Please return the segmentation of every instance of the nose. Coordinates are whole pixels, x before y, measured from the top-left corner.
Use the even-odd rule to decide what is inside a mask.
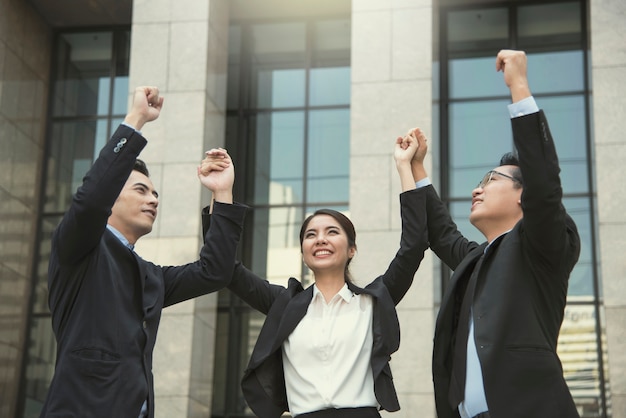
[[[325,244],[327,241],[325,237],[325,235],[318,235],[317,240],[317,244]]]
[[[158,207],[159,202],[158,197],[152,194],[151,194],[149,198],[148,204],[149,204],[155,207],[155,208]]]
[[[477,187],[473,189],[472,194],[472,198],[476,197],[479,194],[483,191],[483,188],[479,186],[477,186]]]

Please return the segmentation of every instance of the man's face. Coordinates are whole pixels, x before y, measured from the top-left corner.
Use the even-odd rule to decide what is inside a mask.
[[[150,179],[146,176],[138,171],[133,170],[118,197],[112,208],[112,213],[107,222],[119,231],[133,244],[142,236],[148,234],[151,230],[157,215],[158,195]]]
[[[511,224],[510,228],[522,217],[521,200],[522,187],[512,178],[513,170],[517,167],[513,166],[505,165],[496,168],[490,172],[476,188],[472,191],[472,203],[470,217],[470,222],[480,230],[484,232],[485,223],[488,222],[497,225]]]

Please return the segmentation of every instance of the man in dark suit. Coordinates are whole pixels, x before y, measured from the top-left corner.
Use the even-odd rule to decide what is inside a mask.
[[[57,341],[57,355],[55,371],[41,417],[154,417],[154,400],[152,358],[162,308],[186,300],[221,289],[229,283],[235,264],[235,255],[246,207],[232,202],[233,167],[225,152],[220,163],[222,169],[198,174],[203,184],[212,191],[215,200],[211,226],[205,237],[198,261],[180,266],[158,266],[139,257],[132,249],[140,237],[150,232],[157,214],[158,196],[143,164],[136,158],[147,142],[139,131],[144,124],[158,118],[164,101],[155,87],[140,87],[135,90],[130,111],[111,139],[104,147],[78,189],[68,210],[53,235],[49,271],[49,304],[52,314],[52,324]]]
[[[544,113],[538,109],[530,91],[526,74],[527,64],[525,52],[504,50],[496,56],[496,69],[503,72],[505,82],[510,90],[513,104],[508,106],[512,119],[513,136],[519,159],[513,153],[504,156],[500,166],[488,172],[472,193],[471,223],[481,231],[488,241],[482,244],[468,241],[458,230],[428,179],[423,165],[424,153],[418,152],[413,161],[414,179],[428,191],[427,208],[428,237],[431,248],[454,273],[445,290],[436,324],[433,357],[433,377],[438,417],[542,418],[577,417],[578,413],[563,376],[562,366],[556,351],[558,335],[564,314],[569,275],[579,257],[580,241],[576,226],[563,207],[557,155]],[[410,133],[421,144],[426,138],[417,128]]]

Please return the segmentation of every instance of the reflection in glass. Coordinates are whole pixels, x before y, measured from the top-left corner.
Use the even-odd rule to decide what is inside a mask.
[[[449,93],[451,99],[458,99],[488,97],[493,96],[503,96],[508,97],[510,94],[508,89],[502,80],[502,77],[495,73],[495,61],[493,57],[479,57],[475,58],[461,58],[448,61],[449,77]]]
[[[71,196],[82,182],[82,178],[91,166],[94,153],[94,144],[96,140],[97,125],[95,121],[78,121],[74,122],[59,122],[53,123],[50,141],[50,151],[48,155],[46,191],[45,204],[44,208],[45,212],[63,212],[68,208],[71,201]]]
[[[565,3],[555,3],[524,6],[520,6],[517,13],[517,20],[520,49],[525,49],[531,46],[542,46],[549,42],[552,44],[551,49],[554,49],[554,44],[580,43],[582,39],[582,31],[580,2],[567,2]]]
[[[589,198],[565,198],[563,202],[569,215],[570,215],[576,224],[581,242],[581,250],[579,259],[570,275],[568,293],[568,297],[576,297],[576,301],[584,297],[586,301],[592,301],[595,293],[593,287],[594,278],[593,273],[595,266],[593,266],[592,249],[592,241],[590,219]]]
[[[350,67],[331,67],[329,68],[314,68],[310,70],[309,99],[310,106],[335,105],[349,105],[350,101]]]
[[[114,79],[113,100],[113,106],[112,113],[118,115],[125,115],[128,109],[129,95],[129,80],[128,76],[119,76]]]
[[[257,74],[257,102],[256,104],[258,108],[269,108],[300,107],[305,105],[305,69],[275,69],[273,70],[260,70]]]
[[[306,39],[306,24],[303,22],[287,22],[283,23],[255,24],[251,27],[252,45],[251,45],[254,56],[254,64],[261,66],[268,63],[278,67],[278,63],[283,68],[288,68],[294,64],[303,67],[305,63]]]
[[[66,116],[107,114],[109,110],[109,90],[108,78],[110,77],[112,60],[112,42],[113,36],[111,32],[96,32],[92,33],[78,33],[64,34],[60,36],[57,44],[58,64],[56,70],[56,81],[54,85],[53,100],[53,116]]]
[[[350,62],[351,38],[351,27],[350,20],[346,19],[333,20],[314,22],[313,27],[313,42],[311,57],[311,63],[312,67],[326,67],[343,66]]]
[[[583,94],[574,96],[568,96],[548,98],[548,97],[537,99],[539,107],[545,110],[551,132],[557,149],[561,171],[560,176],[564,193],[585,193],[589,191],[587,163],[586,136],[586,121]]]
[[[457,53],[476,51],[496,51],[502,48],[503,45],[507,45],[508,31],[508,10],[505,8],[490,8],[488,9],[475,9],[469,10],[453,11],[447,14],[447,20],[448,52],[452,54]]]
[[[568,51],[544,53],[531,53],[527,54],[528,66],[528,76],[531,86],[533,94],[544,93],[558,93],[574,91],[582,91],[584,88],[584,77],[583,52],[579,50],[574,51]]]
[[[254,213],[253,228],[254,253],[251,268],[255,273],[273,283],[287,285],[288,277],[298,277],[302,272],[299,232],[302,221],[302,211],[300,207],[291,206],[266,209],[256,209]]]
[[[513,150],[511,124],[507,108],[508,101],[501,100],[486,101],[465,103],[453,103],[449,104],[450,126],[450,197],[469,197],[473,189],[487,171],[498,166],[502,155]]]
[[[583,411],[582,417],[601,417],[601,391],[599,369],[598,349],[596,337],[596,323],[597,319],[594,304],[576,304],[570,303],[565,308],[564,317],[559,336],[557,351],[562,363],[564,376],[577,407]]]
[[[56,342],[50,324],[50,319],[47,315],[43,317],[35,317],[31,320],[30,329],[30,337],[38,343],[28,345],[28,361],[26,365],[25,376],[25,410],[24,417],[38,417],[47,393],[49,383],[53,375],[56,352]]]
[[[312,110],[309,114],[309,122],[307,174],[307,203],[328,202],[344,202],[349,200],[349,139],[350,131],[349,109],[334,109],[332,110]]]
[[[303,176],[302,157],[304,150],[304,112],[273,112],[266,114],[259,114],[256,119],[255,176],[254,180],[255,204],[294,204],[302,201],[303,195]]]

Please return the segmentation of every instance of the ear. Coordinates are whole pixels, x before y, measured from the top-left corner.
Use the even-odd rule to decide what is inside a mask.
[[[348,252],[349,258],[351,259],[355,256],[356,252],[356,247],[351,247]]]

